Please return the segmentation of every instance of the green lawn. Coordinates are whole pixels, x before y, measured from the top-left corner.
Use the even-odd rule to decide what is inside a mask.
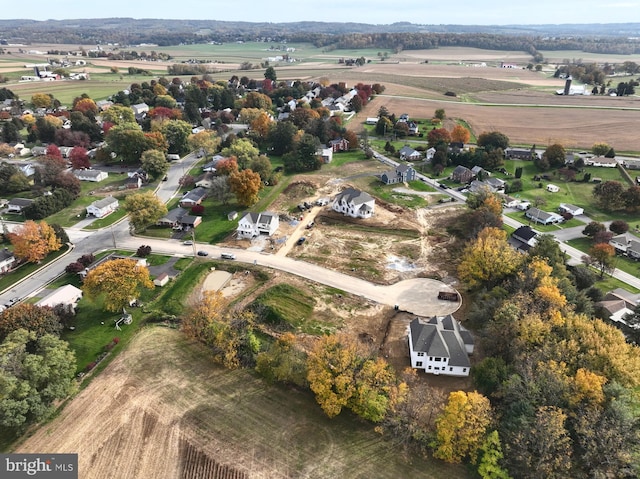
[[[633,260],[625,256],[617,255],[615,262],[615,267],[620,270],[640,278],[640,261]],[[570,240],[567,243],[577,249],[586,253],[587,253],[593,244],[592,238],[584,237]]]
[[[18,282],[30,275],[35,273],[45,265],[55,260],[67,252],[68,248],[68,245],[63,245],[61,249],[48,255],[43,261],[38,264],[32,263],[26,263],[21,266],[12,273],[0,276],[0,291],[3,291],[11,287]]]
[[[575,218],[565,222],[557,224],[551,224],[547,225],[537,224],[531,221],[526,217],[524,212],[518,211],[514,212],[506,213],[506,217],[507,216],[516,220],[524,224],[530,224],[532,228],[544,233],[556,231],[562,229],[576,227],[586,224]],[[546,209],[543,206],[542,209]]]

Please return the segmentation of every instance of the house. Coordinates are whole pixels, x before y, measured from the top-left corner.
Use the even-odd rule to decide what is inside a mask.
[[[19,166],[19,170],[27,177],[33,176],[34,175],[36,170],[35,169],[34,165],[30,163],[27,164]]]
[[[68,284],[53,291],[37,302],[36,306],[53,308],[61,304],[67,312],[74,312],[77,304],[82,297],[82,290],[72,285]]]
[[[627,324],[624,318],[627,314],[633,314],[636,306],[638,302],[626,297],[626,294],[617,292],[615,290],[606,294],[602,301],[597,302],[595,305],[604,311],[611,321],[620,322],[620,323]]]
[[[207,195],[207,190],[202,187],[197,187],[192,190],[184,195],[180,201],[179,205],[184,208],[190,208],[201,203],[205,199]]]
[[[451,175],[453,181],[459,183],[466,184],[470,182],[473,178],[473,174],[471,170],[459,164],[453,171]]]
[[[125,187],[128,189],[137,189],[141,187],[143,182],[141,177],[137,176],[131,176],[133,177],[128,177],[125,181]]]
[[[184,216],[187,215],[187,210],[184,208],[177,207],[179,208],[174,208],[168,211],[166,215],[162,218],[158,220],[157,225],[161,226],[170,227],[176,229],[181,229],[181,221]]]
[[[3,248],[5,249],[0,250],[0,274],[3,274],[11,270],[12,267],[16,260],[14,254],[7,248]]]
[[[559,209],[560,213],[568,213],[574,216],[583,215],[584,213],[584,209],[580,207],[571,204],[561,203],[560,202]]]
[[[436,149],[432,147],[428,149],[427,148],[426,153],[425,160],[427,161],[431,161],[433,158],[436,152]]]
[[[521,211],[525,211],[529,209],[531,207],[531,203],[528,201],[522,201],[515,206],[515,208]]]
[[[408,129],[408,134],[411,135],[418,135],[419,131],[419,127],[417,123],[412,121],[408,121],[407,123]]]
[[[537,239],[536,241],[537,232],[531,229],[530,226],[525,225],[520,227],[513,232],[510,239],[509,243],[513,246],[519,251],[526,252],[532,247],[536,245]]]
[[[153,282],[155,286],[161,287],[165,285],[169,282],[170,278],[168,274],[164,272],[154,279]]]
[[[390,184],[403,183],[411,181],[414,181],[416,177],[416,173],[412,166],[404,165],[404,164],[400,164],[396,166],[395,170],[391,170],[383,173],[380,178],[384,184]]]
[[[238,217],[238,213],[236,211],[232,211],[227,214],[227,218],[229,221],[233,221],[234,220]]]
[[[532,160],[537,158],[538,156],[536,152],[532,150],[528,149],[510,148],[506,148],[504,152],[507,159]]]
[[[346,215],[356,218],[369,218],[374,215],[375,201],[368,193],[352,188],[348,188],[337,195],[334,200],[332,207],[333,210]]]
[[[81,181],[85,181],[98,182],[102,181],[108,178],[108,172],[99,170],[87,169],[79,169],[77,170],[72,170],[72,174]]]
[[[467,190],[472,193],[489,192],[493,193],[497,190],[488,183],[484,181],[474,180],[468,185]]]
[[[92,203],[86,208],[87,212],[87,215],[92,215],[97,218],[102,218],[110,214],[118,208],[119,204],[118,200],[114,196],[110,196],[97,200]]]
[[[214,155],[210,161],[204,165],[202,167],[202,171],[205,172],[215,172],[216,170],[216,165],[221,161],[225,159],[225,157],[221,155]]]
[[[326,164],[331,163],[333,155],[333,149],[331,148],[326,147],[322,147],[317,151],[317,155],[321,157],[322,161]]]
[[[145,103],[140,103],[138,104],[132,105],[131,108],[133,111],[134,115],[136,119],[140,119],[144,117],[146,113],[148,113],[150,109],[148,105]]]
[[[104,111],[111,107],[113,104],[113,102],[108,100],[98,100],[97,102],[96,100],[96,105],[100,111]]]
[[[556,185],[552,184],[548,184],[546,187],[546,189],[548,192],[555,193],[559,192],[560,188]]]
[[[421,159],[422,157],[421,153],[412,148],[407,145],[405,145],[398,151],[400,156],[400,160],[411,161],[416,161]]]
[[[471,169],[473,176],[479,179],[483,179],[491,176],[491,173],[480,166],[477,165],[471,168]]]
[[[470,369],[469,355],[473,353],[474,347],[474,340],[469,331],[450,315],[443,317],[434,317],[426,321],[416,318],[410,322],[408,329],[408,341],[410,353],[411,367],[417,369],[422,369],[428,374],[456,376],[468,376]]]
[[[252,238],[261,235],[271,236],[275,233],[279,226],[279,218],[277,214],[270,212],[256,213],[248,212],[239,220],[237,230],[238,238]]]
[[[623,254],[631,258],[636,260],[640,259],[640,239],[634,235],[630,233],[626,233],[613,237],[608,243],[615,248],[617,253]]]
[[[627,169],[633,169],[635,170],[640,169],[640,159],[632,159],[628,158],[623,161],[623,166]]]
[[[541,210],[537,208],[530,208],[525,212],[525,216],[536,223],[545,224],[543,225],[558,223],[563,221],[563,217],[555,213],[546,212]]]
[[[34,156],[42,156],[46,155],[46,147],[38,146],[33,146],[30,151],[33,157]]]
[[[213,172],[205,172],[199,177],[195,183],[195,186],[198,187],[207,188],[207,189],[212,187],[214,175]]]
[[[349,143],[346,139],[342,138],[337,138],[339,139],[330,140],[328,144],[328,146],[332,149],[334,153],[337,152],[348,151],[349,149]]]
[[[7,207],[7,213],[22,213],[24,209],[33,203],[34,199],[17,198],[13,198],[8,202]]]
[[[506,182],[499,178],[489,177],[484,179],[484,182],[490,186],[496,191],[501,190],[505,188]]]
[[[585,166],[606,167],[610,167],[612,168],[617,167],[618,162],[614,158],[600,157],[593,157],[591,158],[586,158],[584,161]]]

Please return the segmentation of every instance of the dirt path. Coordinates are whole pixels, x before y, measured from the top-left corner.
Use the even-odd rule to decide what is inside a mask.
[[[287,256],[297,242],[299,238],[303,236],[305,231],[310,223],[315,221],[316,215],[324,208],[319,206],[314,206],[302,215],[303,219],[289,235],[284,245],[282,245],[276,253],[277,256]]]

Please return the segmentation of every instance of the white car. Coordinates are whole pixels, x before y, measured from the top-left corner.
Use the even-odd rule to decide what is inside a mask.
[[[190,246],[194,244],[193,241],[189,240],[186,241],[185,242],[184,240],[183,245],[187,245]]]

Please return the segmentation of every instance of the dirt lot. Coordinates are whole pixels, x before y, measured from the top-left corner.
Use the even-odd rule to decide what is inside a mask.
[[[335,478],[339,477],[391,479],[401,477],[432,479],[466,479],[464,467],[424,461],[416,457],[406,460],[381,436],[349,414],[328,420],[309,393],[267,385],[246,371],[228,371],[211,365],[207,352],[201,346],[188,343],[179,332],[161,327],[150,327],[141,331],[125,351],[63,410],[52,422],[41,428],[15,450],[22,452],[71,452],[79,454],[79,477],[86,479],[204,478],[223,479]]]

